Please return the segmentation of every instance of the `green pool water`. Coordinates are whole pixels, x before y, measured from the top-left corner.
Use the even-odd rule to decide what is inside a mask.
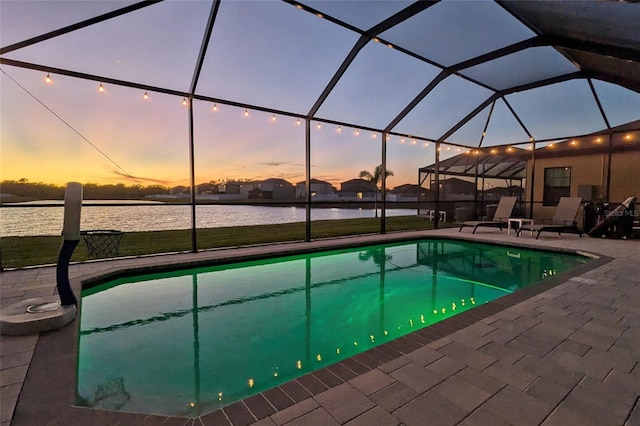
[[[117,279],[82,292],[77,383],[77,404],[104,409],[181,416],[198,416],[283,383],[510,293],[586,262],[581,256],[445,240],[423,240],[330,251]]]

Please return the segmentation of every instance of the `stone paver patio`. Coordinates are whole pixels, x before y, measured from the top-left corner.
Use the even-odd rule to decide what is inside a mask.
[[[561,276],[533,292],[511,295],[362,354],[199,418],[193,419],[122,413],[74,407],[77,321],[56,332],[24,337],[1,337],[1,425],[127,425],[131,424],[194,425],[382,425],[581,425],[640,425],[640,242],[584,238],[573,235],[543,234],[538,241],[524,235],[518,238],[496,230],[480,230],[474,235],[452,229],[436,231],[357,237],[357,241],[375,241],[429,235],[590,252],[604,256],[573,276]],[[161,263],[176,263],[257,254],[283,249],[291,253],[308,245],[335,248],[336,240],[185,254],[146,257],[71,265],[70,272],[77,295],[81,281],[116,268],[134,268]],[[54,294],[55,267],[43,267],[4,272],[0,275],[2,307],[27,298]],[[347,243],[356,239],[340,239]]]

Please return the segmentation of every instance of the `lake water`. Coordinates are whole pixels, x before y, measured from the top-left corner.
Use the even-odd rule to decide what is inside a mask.
[[[180,229],[191,229],[191,207],[187,205],[176,205],[156,203],[150,203],[146,205],[122,206],[83,206],[81,217],[81,230],[115,229],[126,232]],[[197,228],[210,228],[249,225],[257,225],[304,222],[306,218],[306,211],[304,207],[253,206],[245,205],[200,205],[196,207]],[[61,235],[64,209],[62,205],[50,207],[22,207],[18,208],[4,207],[0,209],[0,236],[26,236]],[[364,218],[374,218],[374,209],[350,208],[311,208],[311,220],[322,220]],[[416,209],[386,209],[386,216],[416,215]]]

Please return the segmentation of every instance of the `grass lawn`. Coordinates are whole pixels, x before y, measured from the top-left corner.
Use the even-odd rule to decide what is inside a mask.
[[[291,223],[289,224],[246,226],[215,228],[203,228],[196,231],[198,249],[206,249],[292,241],[302,241],[305,237],[305,223]],[[3,237],[0,242],[2,268],[13,268],[56,263],[62,241],[60,236],[34,236],[32,237]],[[169,231],[134,232],[124,234],[120,243],[118,256],[133,256],[157,253],[182,252],[191,250],[191,230],[175,230]],[[312,239],[365,234],[378,233],[380,228],[380,219],[370,218],[357,219],[313,221],[311,225]],[[433,222],[414,216],[386,217],[386,232],[433,229]],[[85,242],[81,240],[74,252],[71,262],[81,262],[90,258]],[[453,226],[450,222],[440,226]]]

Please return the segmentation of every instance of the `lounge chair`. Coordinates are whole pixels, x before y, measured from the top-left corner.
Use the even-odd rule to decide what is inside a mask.
[[[508,219],[512,214],[516,201],[516,197],[502,197],[491,220],[479,221],[466,221],[462,223],[459,229],[459,233],[464,227],[473,227],[472,233],[475,233],[478,227],[498,227],[501,232],[503,227],[507,227],[507,223]]]
[[[523,225],[517,232],[518,237],[523,230],[533,231],[537,231],[536,239],[538,239],[541,233],[546,231],[551,232],[558,232],[559,235],[564,232],[578,233],[581,238],[583,234],[577,226],[576,218],[580,207],[582,203],[581,197],[561,197],[552,220],[550,224],[545,224]]]

